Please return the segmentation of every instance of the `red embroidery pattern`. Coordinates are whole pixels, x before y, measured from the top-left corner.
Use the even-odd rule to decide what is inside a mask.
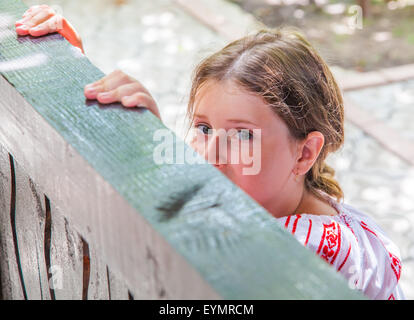
[[[338,270],[339,271],[341,270],[348,258],[350,254],[351,249],[351,245],[350,243],[349,248],[347,254],[344,260],[339,267]]]
[[[395,296],[392,294],[391,294],[388,299],[389,300],[395,300]]]
[[[400,260],[396,256],[391,253],[389,253],[389,255],[391,259],[391,266],[397,278],[397,282],[400,278],[401,272],[401,264]]]
[[[341,244],[341,231],[338,223],[333,222],[330,224],[323,224],[324,229],[323,233],[317,253],[317,255],[321,253],[321,257],[327,261],[328,263],[333,264],[339,252]]]
[[[380,240],[375,232],[368,228],[367,224],[363,221],[360,222],[362,228],[368,231],[378,238]]]
[[[293,228],[292,230],[292,234],[295,234],[297,226],[298,220],[302,217],[300,216],[302,215],[298,214],[294,222]]]
[[[307,235],[306,240],[304,244],[306,246],[309,240],[310,235],[312,227],[312,221],[311,219],[307,219],[309,220],[309,226]]]
[[[284,226],[286,227],[284,228],[288,228],[288,227],[290,220],[291,216],[288,216],[287,220],[286,221]]]
[[[388,251],[387,251],[390,257],[391,261],[391,267],[395,274],[397,279],[397,281],[399,281],[401,273],[401,261],[398,259],[399,258]],[[361,221],[361,223],[360,223],[362,227],[363,228],[371,233],[372,233],[375,237],[376,236],[386,250],[386,247],[383,242],[377,235],[375,232],[368,228],[367,224],[365,222]]]

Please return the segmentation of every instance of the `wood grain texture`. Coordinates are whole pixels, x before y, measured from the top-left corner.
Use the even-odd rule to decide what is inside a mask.
[[[106,264],[102,260],[96,251],[93,247],[89,247],[90,271],[89,283],[88,288],[88,293],[87,300],[109,300],[109,294],[110,296],[109,290],[108,277],[107,273]]]
[[[82,241],[77,232],[73,230],[63,215],[62,215],[51,202],[51,223],[52,221],[51,237],[50,264],[55,272],[53,274],[55,282],[54,291],[56,300],[82,300],[83,278],[83,250]]]
[[[16,178],[16,193],[15,224],[19,256],[23,277],[23,281],[26,291],[28,300],[50,300],[50,295],[45,257],[44,242],[45,218],[45,207],[44,196],[30,178],[25,173],[23,168],[15,161],[14,165]]]
[[[148,110],[124,109],[118,104],[103,107],[95,101],[84,101],[83,86],[100,78],[104,75],[58,34],[38,38],[15,36],[13,21],[26,9],[19,1],[3,0],[0,4],[0,33],[4,35],[0,43],[0,92],[0,111],[1,117],[0,140],[13,154],[59,209],[64,210],[66,218],[115,273],[120,274],[130,288],[134,298],[159,299],[165,297],[176,299],[278,299],[331,299],[362,298],[356,292],[349,290],[344,279],[322,260],[302,246],[262,208],[216,169],[204,161],[196,165],[158,165],[153,160],[153,151],[157,144],[152,137],[157,129],[168,129]]]
[[[25,298],[24,293],[24,289],[20,278],[17,259],[15,252],[15,246],[13,238],[12,224],[10,219],[12,183],[12,176],[9,153],[0,145],[0,281],[2,295],[2,299],[9,300],[22,300]]]
[[[110,300],[129,300],[128,289],[124,281],[118,275],[114,273],[108,268],[107,269],[107,273],[109,285]]]

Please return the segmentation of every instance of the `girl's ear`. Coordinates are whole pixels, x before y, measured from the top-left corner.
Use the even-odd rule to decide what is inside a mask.
[[[303,175],[307,173],[311,168],[317,159],[322,148],[324,144],[324,138],[323,134],[317,131],[314,131],[309,133],[305,139],[299,144],[298,151],[298,158],[296,166],[296,170],[299,175]]]

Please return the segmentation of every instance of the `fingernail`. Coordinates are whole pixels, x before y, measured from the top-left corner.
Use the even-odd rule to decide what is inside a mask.
[[[108,93],[101,93],[99,97],[103,99],[106,99],[110,97],[110,94]]]
[[[28,30],[28,27],[26,25],[22,25],[18,27],[19,29],[24,30]]]
[[[94,84],[89,84],[85,86],[85,92],[86,92],[91,94],[96,92],[96,88]]]
[[[85,91],[86,94],[92,95],[96,93],[96,90],[93,88],[87,88]]]

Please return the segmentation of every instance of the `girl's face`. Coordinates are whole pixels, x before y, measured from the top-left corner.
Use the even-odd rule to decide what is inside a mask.
[[[220,82],[208,81],[198,90],[194,104],[193,138],[191,142],[192,147],[255,200],[270,211],[286,210],[288,206],[285,202],[289,200],[294,187],[292,172],[296,161],[296,146],[289,137],[290,134],[286,125],[259,96],[248,92],[231,81]],[[223,132],[232,132],[237,132],[227,139],[227,146],[221,147]],[[246,168],[258,167],[257,174],[246,174]],[[241,159],[250,157],[254,157],[253,163],[247,164]],[[235,149],[239,150],[239,157],[234,157],[232,153]],[[239,141],[239,148],[234,147],[231,143]],[[260,129],[260,134],[255,134],[252,129]],[[227,163],[219,163],[227,160]],[[242,129],[246,129],[238,133]]]

